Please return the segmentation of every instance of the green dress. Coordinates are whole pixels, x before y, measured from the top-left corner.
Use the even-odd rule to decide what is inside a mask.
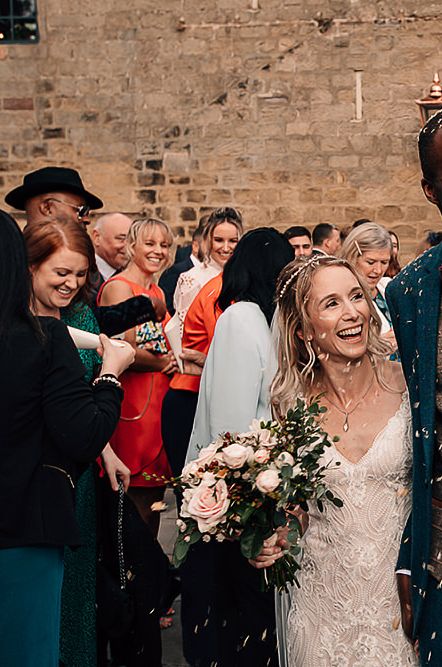
[[[60,660],[67,667],[96,667],[97,661],[96,636],[96,615],[95,604],[97,552],[96,519],[96,501],[93,465],[91,463],[76,483],[76,515],[81,529],[82,539],[82,546],[75,550],[66,548],[64,562],[65,566],[62,593],[60,644]],[[99,333],[98,325],[92,310],[83,302],[61,310],[61,319],[67,325],[93,333]],[[93,379],[94,371],[101,360],[95,350],[79,350],[80,357],[85,367],[85,378],[89,382]]]

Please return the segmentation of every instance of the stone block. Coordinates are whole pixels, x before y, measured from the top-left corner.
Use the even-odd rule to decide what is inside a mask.
[[[154,204],[157,200],[157,194],[155,190],[151,190],[147,189],[145,190],[139,190],[137,194],[139,200],[144,203],[150,204]]]
[[[192,189],[187,191],[186,191],[185,195],[186,197],[186,201],[190,203],[194,203],[198,204],[205,203],[207,199],[207,193],[202,190],[198,190]]]
[[[165,181],[165,177],[163,174],[156,172],[150,172],[148,173],[142,173],[137,175],[137,180],[139,185],[143,187],[156,186],[160,185],[164,185]]]
[[[43,130],[42,135],[44,140],[49,140],[54,139],[65,138],[66,134],[65,132],[65,128],[54,128],[46,127],[48,128],[43,128]]]
[[[359,156],[352,154],[353,155],[332,156],[329,158],[328,163],[331,168],[336,168],[351,169],[355,168],[359,166]]]
[[[323,199],[323,194],[321,189],[319,188],[305,187],[307,188],[301,188],[299,194],[299,201],[302,203],[321,203]]]
[[[189,207],[183,207],[180,212],[180,216],[183,221],[195,221],[197,218],[197,216],[195,208]]]
[[[27,110],[34,110],[34,102],[33,98],[27,97],[25,98],[3,98],[3,108],[6,110],[18,111]]]
[[[190,163],[191,159],[189,154],[186,150],[186,152],[165,152],[163,159],[164,170],[170,173],[180,173],[187,172],[190,168]]]

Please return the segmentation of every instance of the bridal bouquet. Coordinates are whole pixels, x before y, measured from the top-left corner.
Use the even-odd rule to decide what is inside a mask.
[[[325,500],[342,507],[342,502],[327,489],[323,480],[326,467],[319,462],[326,447],[333,443],[322,429],[317,418],[326,409],[313,402],[308,405],[299,398],[296,407],[288,412],[282,421],[261,422],[254,420],[248,433],[226,433],[219,436],[216,441],[200,450],[198,458],[186,465],[180,477],[172,481],[173,486],[179,489],[183,496],[180,517],[177,522],[179,531],[174,550],[174,562],[177,566],[184,561],[190,546],[201,539],[206,542],[214,539],[219,542],[228,539],[238,541],[244,558],[253,559],[260,553],[265,540],[271,538],[279,527],[287,526],[289,547],[283,556],[270,567],[263,570],[266,587],[274,586],[279,590],[287,589],[287,584],[296,582],[296,571],[299,567],[296,557],[300,550],[299,543],[301,533],[299,519],[289,511],[298,505],[307,511],[307,500],[315,500],[321,512]]]

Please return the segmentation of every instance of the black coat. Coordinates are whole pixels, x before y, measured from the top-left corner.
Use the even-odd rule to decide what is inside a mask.
[[[92,461],[99,455],[111,436],[118,422],[122,392],[114,385],[102,382],[92,389],[84,379],[84,368],[64,324],[54,318],[40,318],[44,337],[41,341],[27,323],[12,325],[10,334],[0,347],[0,458],[0,548],[36,545],[76,545],[80,543],[80,535],[74,513],[74,489],[78,463]]]

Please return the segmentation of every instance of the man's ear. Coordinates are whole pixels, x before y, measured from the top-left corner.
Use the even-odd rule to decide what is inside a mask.
[[[40,213],[45,217],[50,217],[51,215],[52,207],[51,202],[49,199],[45,199],[43,198],[38,204],[38,208]]]
[[[422,188],[427,200],[436,205],[438,205],[438,203],[433,184],[428,181],[427,179],[423,178],[422,177],[421,184]]]
[[[329,238],[325,238],[321,246],[324,252],[329,253],[329,244],[330,240]]]

